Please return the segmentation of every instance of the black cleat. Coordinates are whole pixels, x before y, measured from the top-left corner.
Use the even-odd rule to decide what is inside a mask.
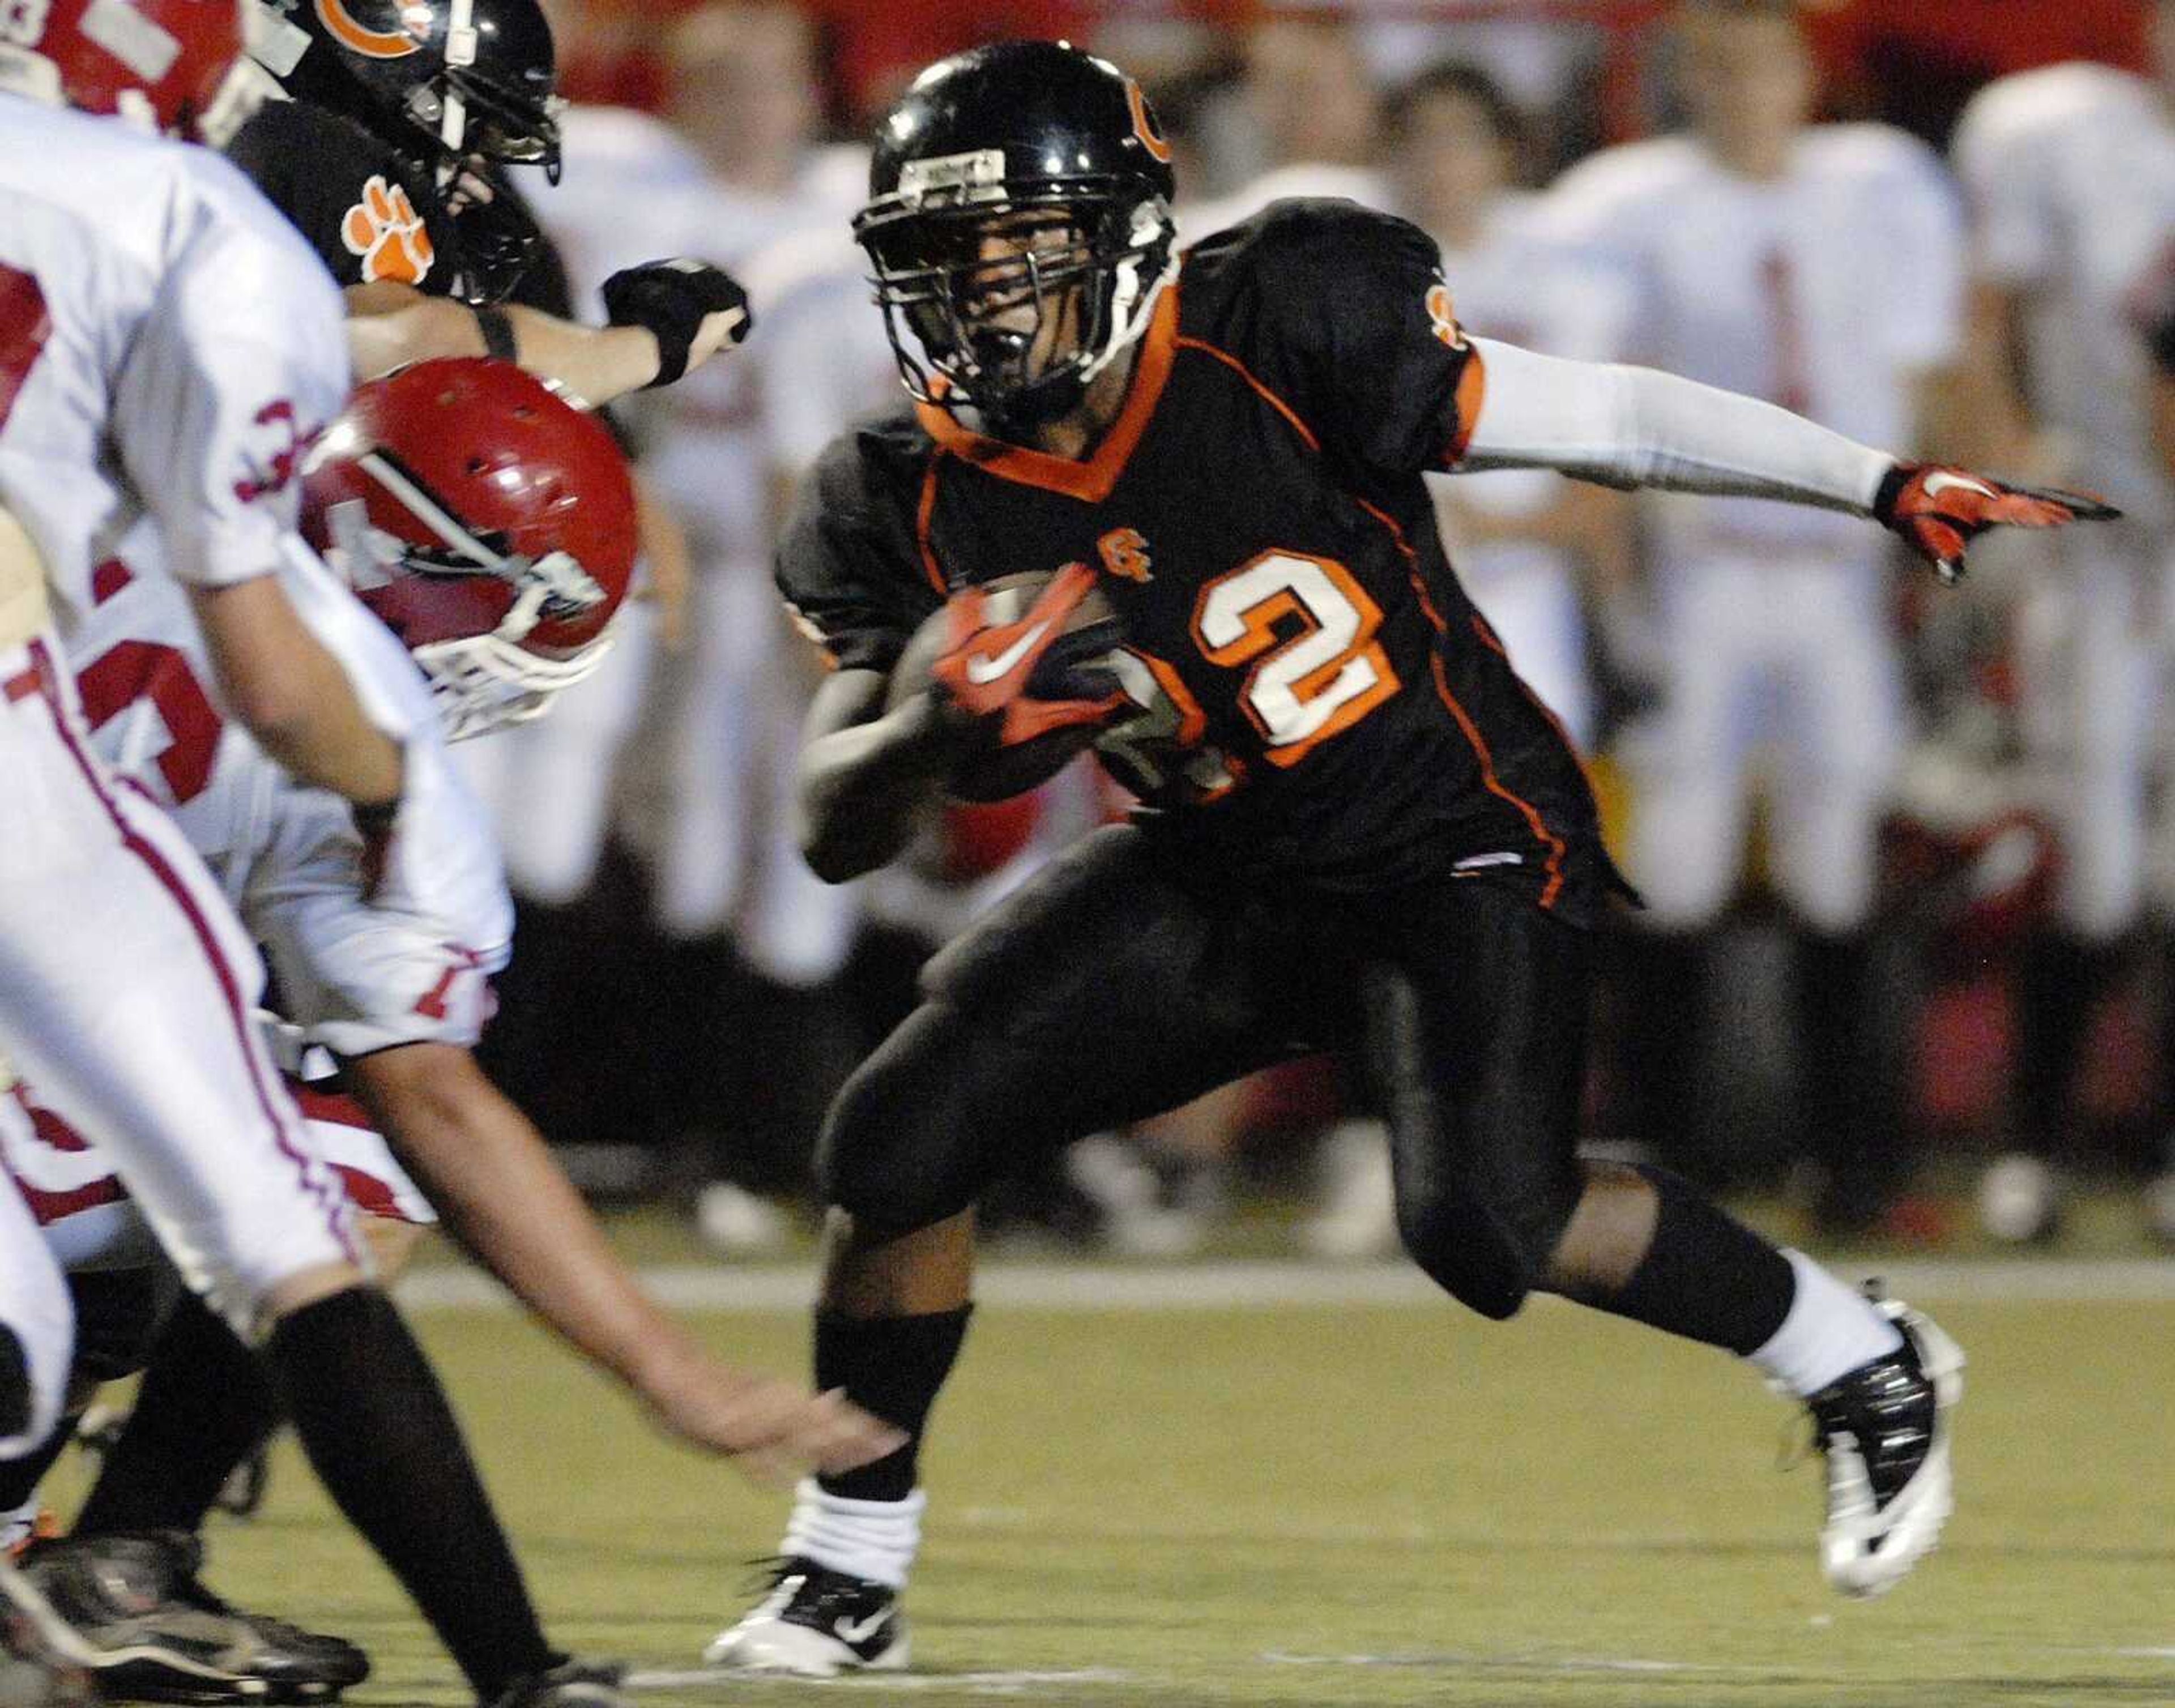
[[[0,1708],[88,1708],[96,1700],[91,1667],[96,1656],[9,1562],[0,1558]]]
[[[795,1557],[777,1562],[770,1591],[757,1606],[708,1646],[705,1663],[723,1667],[816,1678],[833,1678],[843,1672],[901,1670],[909,1662],[908,1635],[897,1591],[887,1586],[827,1568],[809,1559]]]
[[[1846,1594],[1867,1597],[1890,1589],[1935,1545],[1953,1506],[1950,1452],[1951,1411],[1961,1391],[1962,1353],[1932,1320],[1895,1300],[1880,1300],[1877,1307],[1897,1326],[1904,1342],[1896,1352],[1854,1369],[1806,1401],[1827,1467],[1827,1516],[1821,1536],[1823,1566],[1831,1584]]]
[[[368,1677],[369,1660],[359,1648],[336,1637],[309,1633],[279,1619],[237,1612],[201,1583],[202,1543],[186,1532],[165,1531],[70,1538],[35,1545],[24,1557],[23,1573],[98,1656],[96,1671],[102,1694],[123,1700],[203,1705],[323,1703]]]

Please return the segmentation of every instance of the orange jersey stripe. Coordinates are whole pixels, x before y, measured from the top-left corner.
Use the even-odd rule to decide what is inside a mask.
[[[1475,752],[1486,789],[1519,811],[1536,838],[1549,850],[1546,868],[1548,877],[1539,903],[1543,908],[1553,906],[1563,883],[1562,861],[1567,848],[1563,839],[1550,830],[1542,815],[1531,803],[1504,785],[1495,772],[1491,749],[1450,689],[1440,650],[1431,654],[1431,668],[1439,696]],[[1417,556],[1396,518],[1362,497],[1355,501],[1388,530],[1408,563],[1409,577],[1422,609],[1439,636],[1446,637],[1446,624],[1433,603],[1419,572]],[[1501,653],[1501,648],[1485,630],[1481,636]]]
[[[1252,373],[1237,357],[1213,344],[1192,337],[1181,335],[1175,339],[1176,347],[1201,351],[1220,361],[1239,375],[1244,382],[1288,421],[1310,450],[1320,451],[1319,440],[1298,414],[1272,389]]]
[[[936,559],[930,540],[930,527],[937,491],[938,468],[945,453],[940,447],[932,453],[926,465],[916,517],[916,538],[925,575],[940,598],[949,599],[949,585]]]

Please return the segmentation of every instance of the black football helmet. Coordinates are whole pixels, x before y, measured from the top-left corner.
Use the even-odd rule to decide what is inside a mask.
[[[969,405],[1001,431],[1052,420],[1074,406],[1091,379],[1142,334],[1174,266],[1170,154],[1138,84],[1109,62],[1060,42],[1018,41],[981,46],[928,67],[882,122],[875,139],[870,200],[854,220],[854,233],[871,259],[875,290],[907,388],[915,398],[951,409]],[[1039,372],[1030,372],[1038,331],[1077,298],[1077,346]],[[994,225],[1013,241],[998,254],[985,241]]]
[[[556,183],[561,166],[551,30],[537,0],[252,0],[249,51],[292,97],[347,114],[400,152],[428,165],[442,189],[480,160],[491,166],[535,163]]]

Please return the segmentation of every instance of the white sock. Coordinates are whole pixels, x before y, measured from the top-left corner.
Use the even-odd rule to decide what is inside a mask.
[[[1796,1277],[1796,1291],[1784,1322],[1771,1338],[1751,1354],[1752,1361],[1783,1387],[1801,1398],[1820,1391],[1846,1373],[1897,1350],[1903,1342],[1897,1328],[1874,1304],[1796,1250],[1782,1251]]]
[[[828,1493],[813,1478],[804,1478],[797,1486],[795,1504],[780,1552],[788,1556],[806,1558],[831,1570],[897,1589],[902,1588],[918,1548],[926,1494],[919,1488],[902,1502],[846,1499]]]

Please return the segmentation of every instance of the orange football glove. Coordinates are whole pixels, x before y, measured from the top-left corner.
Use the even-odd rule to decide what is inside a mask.
[[[1095,573],[1082,564],[1072,562],[1060,571],[1028,611],[1017,622],[990,625],[984,594],[971,585],[954,594],[947,604],[948,645],[932,667],[932,677],[952,702],[975,718],[997,718],[999,745],[1012,745],[1062,728],[1102,723],[1131,702],[1109,672],[1092,664],[1123,642],[1115,621],[1091,623],[1067,632],[1066,621],[1094,585]]]
[[[1955,584],[1965,573],[1964,555],[1968,542],[1988,528],[1999,525],[2048,529],[2079,520],[2110,520],[2122,513],[2096,496],[2008,485],[1950,466],[1900,463],[1892,467],[1875,498],[1873,514],[1882,524],[1902,537],[1913,550],[1930,562],[1944,584]]]

